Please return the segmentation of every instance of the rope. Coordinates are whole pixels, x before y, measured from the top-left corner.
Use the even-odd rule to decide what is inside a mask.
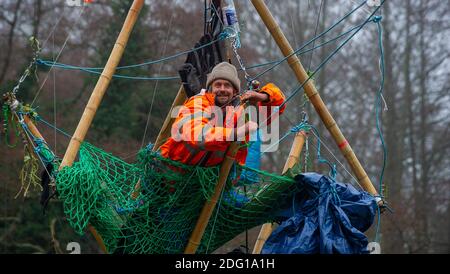
[[[19,121],[24,133],[31,142],[29,142],[33,148],[45,171],[51,179],[52,175],[47,168],[47,164],[54,161],[56,158],[54,154],[51,151],[46,144],[44,140],[38,138],[33,135],[26,124],[23,119],[23,115],[18,113]]]
[[[385,78],[385,71],[384,54],[382,37],[382,33],[381,16],[377,16],[375,21],[373,21],[377,24],[378,36],[378,44],[380,53],[379,68],[381,77],[376,106],[376,124],[383,151],[383,160],[382,169],[380,173],[379,184],[379,194],[383,200],[383,177],[385,169],[387,158],[387,150],[381,128],[380,119],[380,109],[383,99],[385,106],[385,112],[387,109],[387,105],[385,100],[384,102],[383,94]],[[375,235],[375,242],[379,242],[380,240],[381,214],[379,206],[378,208],[378,218]]]
[[[334,38],[331,39],[314,47],[309,49],[303,50],[302,49],[306,47],[309,44],[305,44],[301,47],[295,50],[297,56],[300,56],[307,53],[322,47],[335,41],[338,40],[344,36],[348,35],[350,33],[361,26],[363,24],[360,24],[343,33],[342,33]],[[286,59],[284,58],[276,60],[260,64],[252,65],[247,67],[247,70],[262,67],[273,64],[282,62]]]
[[[318,35],[317,34],[319,23],[321,13],[323,4],[323,0],[321,0],[319,8],[319,11],[317,17],[315,29],[314,36]],[[312,50],[310,57],[308,66],[308,70],[306,71],[309,71],[311,67],[313,55],[314,52]],[[313,48],[314,48],[315,42],[314,40],[312,47]]]
[[[143,136],[141,145],[141,149],[144,145],[144,144],[150,120],[154,102],[155,97],[159,81],[158,80],[155,84],[152,97],[149,111],[147,117],[146,125]],[[164,55],[167,48],[168,41],[170,36],[171,29],[174,15],[174,13],[172,13],[169,23],[166,39],[162,53]],[[159,69],[159,75],[161,72],[163,67],[163,63],[161,63]],[[175,78],[178,79],[178,77]]]
[[[373,20],[369,17],[364,23],[360,25],[356,32],[355,32],[333,51],[308,77],[297,90],[286,99],[280,107],[281,107],[286,104],[289,100],[291,100],[294,95],[302,88],[311,78],[327,64],[329,60],[341,50],[358,32],[369,22]],[[374,14],[376,11],[372,13]]]
[[[37,62],[38,65],[49,66],[49,67],[53,66],[57,68],[69,70],[78,70],[89,73],[94,74],[102,74],[95,70],[102,70],[102,67],[84,67],[55,62],[47,60],[38,59]],[[298,56],[311,52],[315,50],[342,38],[361,26],[362,25],[358,25],[343,33],[325,42],[313,47],[309,49],[303,50],[303,49],[313,42],[310,41],[301,47],[295,50],[295,54]],[[117,78],[133,80],[155,81],[162,80],[175,80],[179,78],[178,76],[157,76],[153,77],[133,76],[122,75],[118,74],[114,74],[113,77]],[[159,63],[199,49],[209,44],[209,43],[199,47],[195,48],[191,50],[182,52],[181,53],[164,58],[156,60],[133,65],[118,67],[117,69],[137,67],[142,66]],[[245,71],[247,70],[263,67],[274,64],[277,64],[269,70],[271,70],[275,67],[280,64],[288,58],[283,58],[277,60],[259,64],[252,65],[245,68],[246,69],[240,68],[237,70],[246,72],[246,80],[249,74]],[[211,43],[224,39],[222,36]],[[254,78],[260,77],[262,75],[268,72],[268,71],[260,75]]]
[[[69,70],[77,70],[93,74],[101,75],[101,72],[88,68],[81,67],[69,65],[66,64],[53,62],[45,60],[38,60],[37,63],[38,65],[42,65],[46,66],[59,68]],[[138,80],[147,80],[151,81],[168,80],[176,80],[180,78],[177,76],[157,76],[153,77],[137,76],[131,76],[116,74],[115,74],[111,77],[123,79]]]
[[[276,108],[274,112],[273,111],[265,121],[266,122],[271,118],[273,114],[279,111],[279,109],[288,103],[304,86],[310,79],[314,77],[314,75],[324,67],[331,59],[334,56],[364,27],[367,23],[373,21],[372,15],[376,13],[381,7],[384,2],[385,1],[383,1],[380,6],[378,6],[372,14],[359,26],[357,30],[340,45],[329,55],[325,58],[325,59],[313,72],[309,73],[307,79],[295,89],[281,105]]]
[[[13,119],[11,111],[8,105],[4,104],[2,107],[3,119],[3,129],[5,136],[5,144],[10,148],[15,148],[17,144],[18,140],[17,137],[19,137],[19,134],[16,123],[13,122]],[[13,132],[16,137],[15,142],[13,143],[12,144],[10,138],[9,133],[9,132],[11,128]]]
[[[53,27],[51,31],[47,37],[42,44],[42,48],[45,48],[46,44],[49,39],[54,33],[54,32],[59,25],[61,20],[65,17],[64,11],[65,13],[64,8],[61,15],[61,16],[57,21]]]
[[[65,136],[70,139],[72,138],[72,136],[66,132],[62,130],[50,123],[43,119],[42,117],[38,116],[37,118],[36,116],[36,121],[41,122],[45,125],[51,128]]]
[[[260,153],[260,155],[261,155],[269,151],[275,146],[279,145],[282,141],[290,135],[294,133],[297,133],[301,131],[308,131],[311,129],[311,125],[307,122],[305,121],[303,121],[298,124],[294,126],[286,133],[275,143],[270,146],[265,150]]]
[[[228,38],[227,36],[219,35],[219,38],[210,42],[195,48],[188,50],[169,56],[160,59],[154,60],[149,61],[137,64],[122,66],[117,66],[116,70],[132,68],[140,67],[155,64],[162,63],[169,60],[179,57],[198,50],[211,45],[217,42]],[[98,70],[100,71],[104,69],[104,67],[83,67],[60,63],[54,63],[50,61],[46,60],[39,59],[37,64],[49,66],[54,65],[57,67],[67,69],[79,70],[88,72],[93,73]],[[116,77],[132,77],[130,76],[116,75]],[[149,77],[134,77],[137,78],[142,78],[144,79]]]
[[[323,145],[326,149],[333,157],[346,172],[347,174],[351,176],[351,177],[360,188],[360,189],[364,189],[359,183],[357,179],[353,176],[351,172],[350,172],[346,169],[345,165],[342,164],[342,162],[340,162],[336,156],[323,140],[323,138],[322,140],[318,134],[317,136],[315,132],[313,132],[313,134]]]
[[[322,143],[320,138],[318,138],[317,141],[317,156],[319,163],[321,163],[325,164],[329,166],[330,170],[329,174],[332,179],[335,180],[336,178],[337,173],[336,166],[335,164],[332,164],[326,159],[321,156],[320,148]],[[317,136],[319,136],[318,130],[313,126],[310,127],[313,129],[313,134]]]
[[[218,205],[215,210],[216,213],[214,218],[213,220],[212,229],[211,227],[210,237],[208,243],[206,247],[206,253],[208,253],[210,246],[212,238],[215,227],[218,217],[221,206],[222,201],[223,199],[223,195],[225,191],[225,187],[223,187],[221,191],[220,197],[219,200]]]
[[[326,30],[317,36],[313,38],[305,44],[299,49],[296,51],[299,51],[306,47],[315,41],[329,32],[346,19],[355,12],[363,5],[365,4],[365,1],[362,3],[339,20]],[[285,57],[278,62],[270,68],[262,72],[253,78],[258,78],[274,68],[290,57],[297,53],[295,50],[294,52]]]
[[[53,68],[53,66],[52,65],[47,73],[45,78],[43,82],[36,93],[36,94],[31,104],[31,106],[32,106],[39,95],[49,76]],[[58,60],[62,52],[66,46],[68,41],[70,37],[70,32],[71,32],[70,30],[65,40],[61,49],[56,57],[55,62]],[[80,12],[76,21],[77,24],[80,19],[82,14],[83,14],[85,8],[84,5]],[[74,25],[76,25],[75,23]]]

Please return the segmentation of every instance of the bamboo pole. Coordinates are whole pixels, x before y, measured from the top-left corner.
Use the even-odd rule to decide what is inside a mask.
[[[41,139],[46,143],[46,141],[33,122],[27,115],[24,115],[24,121],[28,128],[32,134],[32,135]],[[89,224],[88,223],[88,228],[91,233],[94,237],[98,243],[102,251],[106,253],[107,251],[106,247],[101,237],[95,229],[94,227]],[[32,143],[34,141],[28,138],[28,141]]]
[[[154,145],[151,151],[157,151],[164,142],[170,137],[171,131],[172,126],[176,118],[171,116],[174,108],[183,104],[187,97],[183,87],[183,85],[181,85],[177,94],[167,115],[163,124],[160,130]],[[135,186],[133,191],[131,195],[132,199],[136,199],[140,193],[141,187],[141,183],[140,178]]]
[[[130,8],[124,23],[105,67],[100,76],[82,115],[81,119],[69,144],[60,166],[60,170],[64,167],[72,165],[78,153],[80,146],[83,141],[92,122],[103,97],[122,56],[129,38],[132,30],[137,20],[139,14],[144,4],[144,0],[134,0]],[[101,249],[107,254],[107,250],[101,237],[97,232],[96,229],[89,224],[88,227],[98,243]]]
[[[30,131],[33,135],[34,136],[39,138],[40,139],[44,140],[43,136],[41,134],[30,118],[29,119],[28,115],[24,115],[23,118],[25,123]]]
[[[234,142],[230,144],[227,150],[226,155],[222,163],[220,170],[218,181],[214,190],[214,193],[210,200],[206,202],[201,212],[184,252],[186,254],[195,254],[196,251],[200,243],[208,223],[211,216],[227,180],[229,172],[235,159],[235,156],[239,148],[239,142]]]
[[[292,167],[299,162],[302,149],[306,139],[306,132],[300,130],[295,136],[290,152],[283,169],[282,173],[283,175]],[[273,228],[273,223],[265,223],[262,227],[256,241],[252,254],[260,254],[264,244],[272,232]]]
[[[291,168],[300,161],[300,155],[304,145],[306,138],[307,134],[305,131],[301,131],[296,134],[287,160],[283,169],[282,174],[283,175]]]
[[[181,85],[177,94],[167,115],[158,135],[153,148],[153,151],[157,151],[159,148],[170,135],[172,125],[176,117],[172,117],[172,113],[174,108],[183,104],[187,97],[183,87],[183,85]]]
[[[134,0],[112,51],[104,69],[100,76],[82,115],[81,119],[70,142],[63,159],[60,168],[67,166],[71,166],[77,155],[79,150],[79,148],[85,137],[108,86],[125,49],[128,39],[144,3],[144,0]]]
[[[337,124],[331,115],[320,96],[311,79],[304,86],[305,92],[327,129],[335,141],[344,157],[345,157],[357,179],[363,188],[372,195],[377,196],[378,194],[371,181],[352,149],[350,145],[343,135]],[[304,68],[299,59],[295,54],[293,56],[294,51],[270,12],[263,0],[251,0],[254,6],[284,55],[285,56],[290,56],[288,59],[288,63],[295,74],[300,83],[303,83],[309,78]]]

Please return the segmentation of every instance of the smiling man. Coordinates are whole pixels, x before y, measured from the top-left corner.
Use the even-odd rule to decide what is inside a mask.
[[[220,164],[223,160],[228,146],[234,141],[249,141],[249,135],[259,127],[255,121],[247,121],[241,125],[237,121],[242,121],[245,114],[243,103],[247,103],[260,107],[271,107],[280,106],[284,101],[284,95],[278,87],[271,83],[266,85],[257,91],[247,91],[239,97],[240,82],[236,68],[227,62],[223,62],[216,65],[208,76],[206,84],[208,91],[189,98],[178,112],[176,119],[172,127],[172,136],[160,147],[160,153],[164,157],[190,165],[211,166]],[[242,146],[236,155],[236,161],[242,165],[246,162],[247,146]],[[284,111],[285,105],[278,110],[280,114]]]

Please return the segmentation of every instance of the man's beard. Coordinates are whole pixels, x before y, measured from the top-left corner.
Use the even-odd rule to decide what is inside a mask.
[[[228,104],[228,102],[229,104],[231,100],[226,100],[226,101],[221,103],[220,101],[219,103],[218,96],[216,96],[215,99],[215,105],[221,107],[222,107]]]
[[[235,105],[239,104],[239,100],[236,100],[240,97],[233,96],[225,102],[224,103],[220,103],[218,100],[218,96],[215,96],[215,105],[219,107],[223,107],[228,105],[233,106],[237,106]]]

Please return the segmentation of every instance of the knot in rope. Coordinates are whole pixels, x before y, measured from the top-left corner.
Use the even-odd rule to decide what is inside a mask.
[[[237,36],[238,34],[236,30],[232,27],[228,26],[227,28],[226,26],[218,36],[218,39],[221,40],[232,38]]]
[[[378,23],[382,20],[382,16],[374,16],[372,20],[374,23]]]
[[[337,190],[335,186],[335,183],[330,183],[330,192],[332,196],[333,201],[335,204],[340,206],[341,204],[341,200],[338,194]],[[336,178],[333,178],[333,182],[335,179]]]
[[[290,131],[293,133],[297,133],[301,131],[309,131],[311,127],[310,126],[307,122],[302,122],[297,125],[293,127],[292,127]]]
[[[334,163],[330,165],[330,163],[328,163],[330,166],[330,170],[329,174],[332,179],[335,180],[336,180],[337,173],[336,164],[334,164]]]

